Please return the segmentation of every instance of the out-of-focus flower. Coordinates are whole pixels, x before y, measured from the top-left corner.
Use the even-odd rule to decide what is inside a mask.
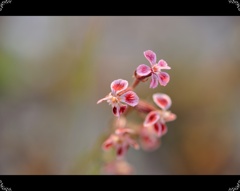
[[[103,168],[103,170],[104,174],[113,175],[129,175],[133,174],[133,168],[129,163],[124,160],[116,160],[106,164]]]
[[[157,149],[160,145],[160,141],[158,137],[157,137],[154,129],[153,126],[146,127],[142,126],[140,129],[139,136],[140,143],[143,150],[148,151],[152,151]]]
[[[150,88],[156,88],[159,82],[160,85],[165,86],[167,85],[170,80],[170,77],[168,73],[160,71],[163,69],[172,69],[168,66],[167,62],[161,59],[157,64],[157,59],[156,55],[153,51],[149,50],[148,50],[144,52],[144,54],[145,58],[150,62],[151,66],[151,67],[148,66],[144,64],[139,65],[136,70],[136,74],[140,77],[146,77],[151,76],[151,79]]]
[[[110,135],[110,137],[104,142],[102,146],[103,150],[107,151],[108,150],[111,148],[117,149],[116,150],[116,154],[118,159],[123,157],[128,149],[129,149],[129,146],[133,147],[135,149],[139,149],[139,147],[138,143],[130,136],[134,134],[134,132],[132,129],[126,128],[117,128],[115,131],[115,133]]]
[[[176,119],[176,115],[173,113],[169,111],[166,110],[169,109],[172,103],[172,102],[169,96],[165,94],[159,93],[155,93],[157,94],[153,94],[153,98],[154,102],[163,110],[158,110],[152,111],[147,115],[144,122],[144,126],[147,127],[153,126],[156,133],[158,137],[159,137],[167,133],[167,129],[166,122],[172,121]]]
[[[130,90],[127,90],[128,85],[128,81],[122,79],[118,79],[113,81],[110,86],[111,90],[111,91],[105,98],[101,99],[97,102],[97,104],[101,103],[103,101],[107,101],[112,107],[113,114],[118,117],[123,113],[124,113],[127,108],[127,105],[129,105],[133,107],[137,105],[139,101],[139,98],[136,93]]]

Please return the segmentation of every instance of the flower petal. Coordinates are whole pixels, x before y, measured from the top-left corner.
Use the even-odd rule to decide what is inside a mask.
[[[166,94],[160,93],[157,93],[153,94],[153,100],[161,109],[166,110],[170,107],[172,103],[171,98]]]
[[[128,81],[121,79],[117,79],[119,80],[115,80],[111,83],[110,88],[111,86],[111,91],[116,94],[121,91],[125,90],[128,86]]]
[[[146,127],[150,126],[154,124],[159,120],[160,116],[158,112],[156,111],[151,111],[146,117],[143,125]]]
[[[125,154],[127,150],[127,147],[123,146],[125,145],[121,145],[116,148],[117,159],[118,159],[122,158]]]
[[[152,74],[151,79],[150,88],[156,88],[158,84],[158,76],[156,74]]]
[[[160,61],[159,59],[158,65],[159,65],[161,69],[170,69],[172,68],[168,66],[167,62],[161,59]]]
[[[150,63],[152,65],[156,63],[156,55],[153,51],[149,50],[145,51],[144,54],[145,57]]]
[[[162,124],[158,122],[156,123],[155,123],[153,127],[155,132],[158,138],[159,137],[162,135]]]
[[[107,96],[103,98],[99,100],[98,100],[97,104],[102,103],[100,102],[105,101],[109,99],[109,96]]]
[[[144,64],[142,64],[138,66],[136,70],[137,75],[140,76],[146,76],[150,74],[151,72],[151,68],[148,66]]]
[[[160,123],[161,127],[162,135],[166,134],[168,130],[168,129],[165,123]]]
[[[137,105],[139,101],[139,98],[136,93],[132,91],[129,91],[120,96],[120,100],[123,102],[128,104],[129,105],[133,107]]]
[[[165,86],[167,85],[170,80],[170,77],[168,73],[164,72],[160,72],[158,75],[158,78],[160,85]]]
[[[165,111],[166,114],[164,114],[164,121],[167,122],[175,120],[177,118],[176,114],[169,112],[166,113]]]
[[[126,111],[127,107],[127,105],[123,104],[122,104],[119,109],[119,113],[120,115],[124,113]]]
[[[151,151],[155,150],[160,146],[160,142],[158,138],[156,137],[146,136],[142,136],[140,140],[141,146],[143,150],[147,151]]]
[[[160,142],[159,138],[155,135],[155,131],[153,132],[151,128],[147,127],[142,127],[140,133],[140,142],[142,149],[148,151],[152,151],[156,149],[160,146]]]
[[[113,114],[117,117],[120,117],[120,112],[119,114],[120,107],[117,105],[116,105],[112,107]]]
[[[102,149],[106,151],[110,149],[113,145],[113,140],[111,135],[102,145]]]

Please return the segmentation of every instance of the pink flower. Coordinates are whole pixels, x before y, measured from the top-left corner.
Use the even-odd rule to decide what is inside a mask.
[[[129,163],[124,160],[116,160],[106,164],[103,169],[104,173],[105,173],[109,175],[129,175],[133,174],[133,168]]]
[[[115,131],[115,133],[110,135],[110,137],[103,143],[102,148],[102,149],[106,151],[112,148],[116,149],[116,154],[118,159],[123,157],[128,149],[129,149],[129,146],[133,147],[135,149],[139,149],[139,146],[137,142],[132,138],[131,139],[131,134],[134,134],[134,132],[132,129],[126,128],[117,128]]]
[[[145,126],[141,127],[139,135],[140,141],[141,146],[143,150],[150,151],[156,150],[160,145],[160,141],[159,139],[156,135],[155,129],[152,127],[154,126],[144,127]]]
[[[153,94],[153,98],[154,102],[163,110],[158,110],[152,111],[147,115],[144,122],[144,126],[147,127],[153,126],[157,136],[159,137],[167,133],[167,127],[165,123],[169,121],[172,121],[176,119],[176,115],[167,110],[171,105],[172,103],[170,98],[168,95],[159,93],[155,93],[157,94]]]
[[[127,104],[133,107],[137,105],[139,101],[139,98],[135,92],[128,90],[130,91],[127,91],[128,83],[128,81],[122,79],[118,79],[113,81],[110,86],[111,90],[111,91],[105,98],[101,99],[97,102],[97,104],[101,103],[103,101],[107,101],[112,107],[113,114],[118,117],[127,109]]]
[[[151,79],[150,88],[156,88],[159,82],[160,85],[165,86],[167,85],[170,80],[170,77],[168,73],[160,71],[163,69],[172,69],[168,66],[167,62],[161,59],[157,64],[156,62],[157,58],[155,53],[153,51],[149,50],[148,50],[144,52],[144,54],[145,58],[150,62],[151,66],[151,67],[148,66],[144,64],[139,65],[136,70],[137,75],[141,77],[147,76],[151,76]]]

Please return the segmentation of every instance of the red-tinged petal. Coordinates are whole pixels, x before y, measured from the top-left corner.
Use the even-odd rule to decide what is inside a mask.
[[[148,66],[144,64],[142,64],[138,66],[136,70],[137,75],[140,76],[146,76],[150,74],[151,72],[151,68]]]
[[[131,106],[133,107],[137,105],[139,101],[139,98],[136,93],[132,91],[129,91],[127,92],[122,95],[121,96],[120,98],[122,102],[126,103]]]
[[[144,136],[141,137],[140,141],[142,149],[146,151],[152,151],[157,149],[160,145],[160,140],[156,137],[144,135]]]
[[[158,76],[156,74],[152,74],[151,79],[150,88],[156,88],[158,84]]]
[[[121,105],[119,109],[119,113],[120,115],[126,111],[127,107],[127,105]]]
[[[116,117],[120,117],[119,109],[120,109],[118,105],[114,106],[112,108],[113,113]]]
[[[158,78],[160,85],[165,86],[167,85],[170,80],[170,77],[168,73],[164,72],[160,72],[158,75]]]
[[[142,127],[140,133],[140,142],[141,146],[143,149],[144,150],[148,151],[152,151],[158,148],[160,144],[160,140],[159,139],[156,135],[154,130],[152,128],[148,127]]]
[[[109,99],[109,96],[105,96],[107,97],[101,99],[96,103],[98,104],[102,102],[103,101],[105,101]]]
[[[176,114],[169,112],[168,113],[164,115],[164,121],[167,122],[175,120],[177,118]]]
[[[110,88],[111,86],[111,91],[116,94],[121,91],[125,90],[128,86],[128,81],[121,79],[117,79],[119,80],[115,80],[112,82]]]
[[[166,134],[168,130],[167,126],[165,125],[167,124],[162,123],[160,124],[161,126],[162,135]]]
[[[162,125],[161,127],[162,124],[158,122],[156,123],[155,123],[153,127],[155,132],[158,138],[159,137],[162,135]]]
[[[121,145],[122,146],[117,147],[116,151],[117,153],[116,152],[117,155],[118,160],[119,159],[123,157],[126,152],[126,147],[125,147]]]
[[[158,63],[158,65],[159,65],[161,69],[170,69],[172,68],[168,66],[167,62],[161,59]]]
[[[151,111],[146,117],[144,122],[144,126],[146,127],[150,126],[154,124],[159,120],[160,116],[158,112],[156,111]]]
[[[149,50],[145,51],[144,54],[145,57],[151,64],[152,65],[156,63],[156,55],[153,51]]]
[[[153,100],[161,109],[166,110],[169,108],[170,108],[170,107],[172,103],[171,98],[166,94],[159,93],[155,93],[154,95],[153,93]]]
[[[113,145],[113,141],[111,136],[103,143],[102,147],[103,151],[104,149],[105,151],[110,149]]]

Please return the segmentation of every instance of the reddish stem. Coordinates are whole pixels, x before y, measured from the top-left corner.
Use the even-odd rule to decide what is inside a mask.
[[[132,90],[133,89],[139,84],[140,80],[136,78],[135,77],[134,83],[133,81],[131,88],[132,86]]]

